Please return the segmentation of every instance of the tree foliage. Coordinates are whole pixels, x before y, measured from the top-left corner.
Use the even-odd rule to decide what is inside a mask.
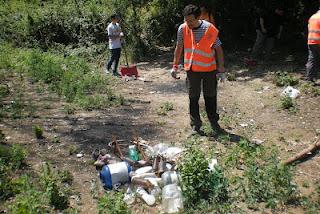
[[[230,43],[244,35],[248,37],[255,35],[254,26],[255,12],[257,8],[265,8],[271,10],[277,5],[284,6],[287,20],[286,25],[290,36],[293,40],[295,35],[306,30],[307,20],[318,8],[317,1],[305,0],[243,0],[239,1],[227,0],[157,0],[148,1],[144,0],[50,0],[1,0],[0,13],[0,24],[2,28],[0,35],[0,41],[11,42],[19,46],[39,47],[45,50],[58,44],[66,46],[79,47],[88,47],[94,44],[107,44],[105,30],[110,20],[110,15],[117,12],[120,16],[122,26],[126,34],[126,41],[129,48],[137,57],[142,56],[147,52],[151,52],[158,45],[171,45],[175,38],[178,25],[183,22],[182,11],[185,5],[190,3],[197,4],[204,3],[213,9],[214,15],[223,40]]]

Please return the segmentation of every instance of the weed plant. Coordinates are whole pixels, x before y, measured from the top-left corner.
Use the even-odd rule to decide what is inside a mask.
[[[231,179],[233,192],[238,198],[242,198],[251,206],[258,206],[259,203],[264,202],[266,206],[275,209],[284,205],[298,200],[297,193],[297,187],[293,182],[292,171],[290,167],[284,166],[281,164],[278,158],[278,150],[275,148],[265,148],[260,145],[253,144],[248,141],[243,139],[228,152],[223,160],[223,165],[228,168],[233,167],[241,168],[243,170],[240,175],[241,177],[232,175]]]
[[[288,72],[276,72],[274,78],[274,82],[277,86],[281,87],[286,86],[294,86],[298,84],[299,83],[299,79],[292,76],[293,75],[288,74]]]
[[[174,109],[173,104],[174,103],[169,102],[165,102],[161,104],[157,110],[157,114],[159,115],[163,115],[164,116],[168,114],[168,112],[173,110]]]
[[[100,198],[98,204],[98,208],[99,214],[131,214],[131,212],[123,200],[123,198],[124,196],[122,192],[111,192],[109,193],[105,193],[103,197]]]
[[[43,133],[43,128],[41,126],[37,125],[33,125],[33,131],[37,139],[41,139],[44,138]]]
[[[205,152],[203,152],[197,144],[199,143],[197,139],[191,139],[188,143],[189,145],[186,152],[181,161],[179,165],[179,171],[181,175],[182,181],[182,186],[183,194],[187,207],[195,206],[200,203],[201,200],[205,200],[214,203],[218,203],[220,204],[227,203],[229,199],[228,194],[228,181],[224,176],[221,168],[217,166],[214,170],[210,171],[208,168],[208,158]]]
[[[294,101],[291,97],[287,96],[284,96],[280,98],[281,107],[282,109],[286,109],[292,112],[296,111],[296,106]]]

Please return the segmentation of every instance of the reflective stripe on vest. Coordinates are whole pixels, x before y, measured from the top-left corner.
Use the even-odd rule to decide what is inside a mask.
[[[318,12],[312,16],[311,17],[309,20],[308,29],[308,44],[320,44],[320,12]]]
[[[196,43],[192,30],[188,28],[186,22],[183,27],[184,39],[184,68],[186,71],[191,70],[197,72],[208,72],[216,70],[216,63],[214,51],[211,47],[212,47],[216,41],[218,34],[218,30],[211,24],[198,43]]]

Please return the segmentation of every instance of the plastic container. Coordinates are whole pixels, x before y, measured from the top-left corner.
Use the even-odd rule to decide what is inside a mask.
[[[103,186],[106,190],[107,189],[111,190],[115,184],[121,183],[122,184],[129,182],[130,182],[130,178],[129,174],[132,170],[132,167],[126,162],[120,162],[118,163],[105,165],[100,172],[100,178],[103,184]]]
[[[134,145],[130,145],[129,148],[129,155],[130,159],[132,159],[134,161],[138,161],[139,159],[138,153],[136,149],[136,146]]]
[[[130,186],[129,186],[124,196],[123,201],[128,205],[130,205],[134,203],[135,201],[135,195],[132,190]]]
[[[168,172],[164,172],[161,177],[162,183],[165,186],[171,184],[179,184],[180,179],[180,175],[175,171],[166,171]]]
[[[183,202],[181,188],[175,184],[165,185],[162,191],[162,206],[164,213],[176,213],[181,211],[182,209],[183,211]]]
[[[145,191],[142,187],[138,187],[137,190],[137,192],[136,192],[139,197],[148,205],[150,206],[154,205],[156,201],[155,196],[152,195],[147,193],[146,190]]]

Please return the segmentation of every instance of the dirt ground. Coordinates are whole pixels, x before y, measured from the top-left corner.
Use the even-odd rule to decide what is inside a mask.
[[[92,164],[91,152],[95,149],[106,148],[114,135],[118,139],[131,139],[135,136],[139,136],[151,145],[162,142],[180,145],[184,142],[189,131],[188,99],[185,84],[185,73],[180,73],[181,80],[173,80],[169,75],[171,58],[170,54],[159,55],[157,60],[139,63],[138,67],[139,75],[146,80],[133,80],[127,81],[123,79],[115,80],[115,93],[122,94],[127,101],[126,105],[97,111],[85,111],[77,110],[74,114],[68,115],[64,110],[65,103],[58,97],[51,93],[45,92],[41,94],[36,93],[36,85],[25,82],[26,97],[32,97],[31,103],[36,107],[35,117],[22,119],[8,119],[2,122],[0,128],[6,136],[8,143],[17,143],[25,145],[29,152],[28,161],[35,170],[39,170],[42,162],[48,162],[58,169],[69,170],[74,176],[74,193],[71,199],[71,205],[78,208],[83,213],[97,213],[97,197],[104,193],[99,182],[98,172]],[[296,76],[301,77],[302,65],[298,60],[280,65],[276,63],[259,65],[251,69],[245,68],[237,55],[226,57],[227,71],[236,75],[236,81],[227,81],[218,85],[218,102],[221,124],[228,132],[241,136],[263,140],[266,145],[277,145],[282,153],[280,159],[284,160],[305,148],[315,140],[316,134],[315,130],[320,128],[320,98],[302,94],[296,101],[298,109],[296,113],[291,113],[280,108],[279,104],[280,94],[283,89],[272,83],[272,72],[282,69],[292,70]],[[299,186],[302,193],[307,194],[313,192],[313,185],[320,180],[320,156],[318,154],[294,167],[295,179]],[[34,124],[42,125],[45,129],[44,134],[47,140],[57,135],[62,143],[38,142],[33,135],[32,128]],[[167,116],[157,115],[157,110],[163,102],[172,102],[175,110],[168,112]],[[156,208],[149,208],[145,206],[135,207],[135,213],[157,213]],[[85,155],[81,158],[77,158],[75,154],[70,155],[70,150],[75,147]],[[216,141],[209,141],[222,148],[224,145]],[[200,101],[201,110],[204,111],[204,102],[202,97]],[[302,187],[303,182],[308,182],[311,187]],[[302,211],[293,209],[294,214]]]

